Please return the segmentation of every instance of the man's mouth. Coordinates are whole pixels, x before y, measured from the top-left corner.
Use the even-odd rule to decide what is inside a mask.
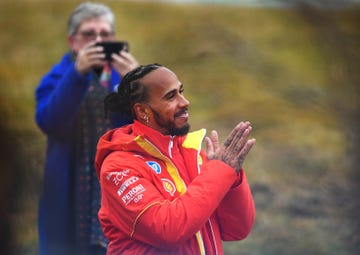
[[[188,118],[189,116],[187,109],[186,109],[182,111],[181,111],[177,113],[176,113],[174,117],[176,118],[180,117],[181,118]]]

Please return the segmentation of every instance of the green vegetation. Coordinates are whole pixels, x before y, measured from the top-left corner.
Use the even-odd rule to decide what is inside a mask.
[[[359,32],[360,10],[324,11],[303,7],[296,9],[257,9],[232,7],[108,1],[117,16],[117,30],[119,38],[130,41],[130,51],[143,63],[159,62],[173,69],[184,83],[186,96],[191,102],[191,128],[217,129],[223,138],[239,120],[250,120],[254,128],[253,135],[258,141],[244,166],[254,193],[257,210],[257,219],[252,233],[242,242],[225,243],[226,255],[255,254],[274,255],[289,254],[350,255],[360,251],[358,185],[359,175],[354,169],[359,151],[359,61]],[[34,90],[40,79],[67,49],[66,22],[69,13],[79,1],[47,1],[33,0],[13,1],[5,0],[0,3],[0,23],[2,28],[0,70],[1,155],[2,171],[1,199],[8,201],[0,210],[11,232],[9,246],[15,254],[37,254],[36,211],[41,184],[45,146],[45,139],[34,123]]]

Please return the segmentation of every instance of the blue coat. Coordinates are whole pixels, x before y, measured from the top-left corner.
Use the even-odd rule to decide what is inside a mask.
[[[47,143],[45,169],[42,194],[40,199],[38,223],[39,224],[40,254],[67,254],[64,245],[68,243],[69,231],[73,231],[70,219],[70,205],[69,200],[73,187],[71,187],[72,173],[70,164],[72,155],[71,150],[74,139],[73,126],[75,121],[83,99],[88,90],[90,83],[91,75],[83,75],[77,72],[71,54],[67,53],[63,57],[60,62],[53,67],[49,73],[44,76],[36,90],[36,122],[39,127],[47,136]],[[114,87],[119,84],[121,79],[116,71],[112,69],[111,83],[110,90],[114,90]],[[114,119],[114,127],[129,122],[125,120]]]

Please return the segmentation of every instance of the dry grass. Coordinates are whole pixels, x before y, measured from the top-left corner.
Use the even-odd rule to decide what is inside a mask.
[[[243,242],[225,243],[226,254],[273,255],[290,254],[349,255],[358,253],[360,245],[357,193],[358,175],[354,166],[358,155],[359,63],[359,10],[336,12],[317,11],[304,7],[293,10],[259,9],[213,6],[159,4],[150,3],[107,1],[117,14],[117,30],[120,38],[130,40],[132,53],[143,63],[158,62],[168,66],[176,72],[185,85],[186,95],[191,101],[191,121],[193,129],[201,127],[218,130],[223,138],[240,119],[252,121],[257,142],[245,165],[257,206],[257,219],[253,232]],[[65,37],[67,15],[79,1],[1,1],[0,6],[0,22],[3,33],[0,43],[2,54],[0,61],[0,102],[2,146],[2,198],[10,203],[3,203],[5,230],[12,230],[8,244],[15,254],[37,254],[36,212],[41,183],[45,143],[44,137],[34,124],[34,89],[42,76],[67,48]]]

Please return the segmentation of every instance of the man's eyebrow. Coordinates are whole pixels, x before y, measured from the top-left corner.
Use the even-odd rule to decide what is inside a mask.
[[[162,98],[166,98],[171,94],[176,93],[176,92],[178,89],[176,88],[174,89],[173,89],[167,92]],[[181,90],[183,89],[183,83],[180,83],[180,85],[179,89]]]

